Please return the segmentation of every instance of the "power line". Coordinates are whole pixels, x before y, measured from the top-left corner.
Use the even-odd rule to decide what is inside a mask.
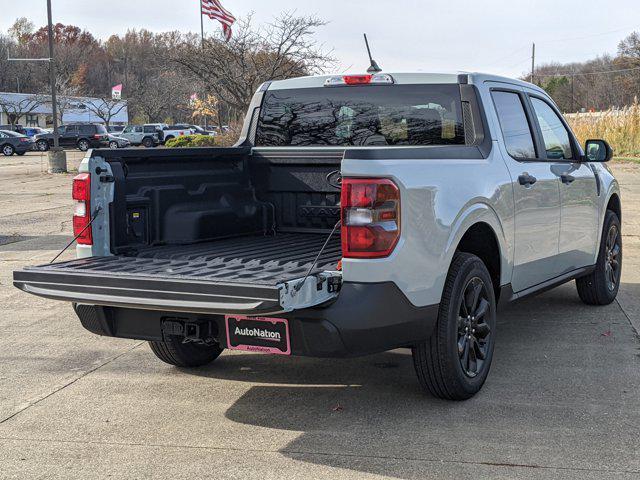
[[[585,39],[599,36],[603,36],[624,31],[627,31],[631,29],[635,30],[639,27],[637,25],[618,29],[609,31],[596,33],[577,37],[572,37],[556,39],[547,40],[539,42],[541,44],[546,44],[553,43],[562,42]]]
[[[559,72],[551,74],[542,74],[536,73],[536,77],[543,77],[566,76],[578,76],[595,75],[606,74],[619,73],[640,70],[640,67],[633,67],[633,68],[609,70],[590,72]]]

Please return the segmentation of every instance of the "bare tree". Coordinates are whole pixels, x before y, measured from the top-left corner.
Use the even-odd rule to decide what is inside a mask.
[[[37,94],[33,95],[13,94],[8,96],[0,96],[0,108],[3,112],[11,125],[15,125],[21,117],[28,115],[35,111],[40,106],[50,101],[50,98],[44,95]]]
[[[208,38],[202,49],[199,42],[186,42],[173,52],[172,59],[187,72],[200,80],[207,90],[236,111],[244,112],[248,106],[253,94],[260,84],[265,81],[319,73],[334,63],[334,57],[313,39],[316,28],[324,26],[325,22],[313,16],[295,16],[291,13],[284,13],[265,28],[253,27],[251,15],[239,21],[239,25],[230,41],[226,42],[221,38]]]
[[[102,120],[106,125],[110,124],[111,119],[115,116],[127,106],[126,101],[112,99],[108,97],[101,97],[101,98],[89,101],[90,100],[85,101],[84,104],[88,110]]]

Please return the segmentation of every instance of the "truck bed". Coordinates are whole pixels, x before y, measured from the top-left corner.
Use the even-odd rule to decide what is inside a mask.
[[[124,256],[94,257],[50,265],[50,269],[106,275],[117,275],[222,281],[229,283],[245,283],[265,285],[273,285],[304,276],[327,238],[326,234],[287,233],[274,236],[251,236],[230,238],[196,244],[145,248],[133,256]],[[340,240],[338,235],[333,235],[313,271],[334,270],[341,255]]]

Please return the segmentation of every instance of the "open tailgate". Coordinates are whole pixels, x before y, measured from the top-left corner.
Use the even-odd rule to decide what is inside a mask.
[[[342,274],[334,269],[340,256],[339,239],[335,239],[325,250],[306,278],[323,237],[292,235],[275,238],[249,238],[244,240],[234,239],[190,246],[161,247],[135,256],[114,256],[92,257],[65,262],[29,267],[14,272],[14,285],[26,292],[48,298],[86,304],[193,313],[263,315],[291,311],[321,304],[336,297],[341,284]]]

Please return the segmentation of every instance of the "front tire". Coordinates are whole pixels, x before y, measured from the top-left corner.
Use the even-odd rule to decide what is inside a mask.
[[[40,140],[36,142],[37,149],[41,152],[45,152],[49,150],[49,143],[45,140]]]
[[[12,156],[15,152],[15,150],[13,146],[9,144],[5,144],[7,145],[2,146],[2,151],[3,155],[8,156]]]
[[[149,344],[152,351],[159,359],[166,363],[180,367],[195,367],[208,364],[212,362],[221,354],[223,349],[216,343],[210,345],[206,345],[194,343],[182,343],[182,337],[174,336],[169,336],[167,341],[150,341]]]
[[[465,400],[476,394],[485,382],[490,368],[494,346],[496,319],[496,301],[491,277],[484,263],[475,255],[460,252],[455,255],[446,280],[435,328],[428,340],[412,348],[414,365],[421,387],[436,397],[451,400]]]
[[[109,148],[112,149],[118,149],[119,147],[118,143],[116,141],[113,141],[109,142]]]
[[[614,301],[619,289],[622,264],[622,238],[619,218],[613,211],[607,210],[605,217],[599,251],[595,269],[592,273],[586,276],[576,279],[576,285],[579,296],[584,303],[590,305],[608,305]]]

